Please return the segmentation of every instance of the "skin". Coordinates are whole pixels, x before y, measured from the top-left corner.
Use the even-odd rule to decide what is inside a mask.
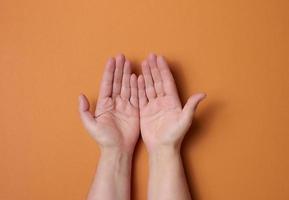
[[[101,200],[130,199],[130,189],[131,165],[134,148],[139,136],[139,128],[140,130],[139,120],[137,76],[131,73],[131,66],[129,61],[121,54],[114,58],[110,58],[106,64],[101,84],[99,96],[97,103],[96,109],[94,114],[89,111],[89,103],[84,94],[80,95],[79,100],[79,112],[84,126],[99,145],[101,154],[94,180],[88,196],[88,200]]]
[[[142,74],[137,79],[136,75],[131,73],[130,62],[121,54],[114,58],[110,58],[106,65],[100,90],[99,98],[96,109],[94,114],[89,111],[89,103],[87,99],[84,95],[80,95],[79,100],[79,109],[81,118],[84,125],[87,130],[100,146],[101,154],[95,177],[88,196],[88,200],[109,199],[130,199],[131,162],[135,145],[138,139],[140,130],[144,142],[147,148],[149,155],[149,170],[150,168],[148,198],[151,200],[174,199],[185,200],[191,198],[187,184],[180,153],[180,149],[182,141],[192,122],[193,116],[198,104],[206,95],[203,93],[198,93],[190,97],[184,107],[182,107],[176,88],[175,82],[167,63],[163,57],[152,54],[142,62]]]
[[[142,74],[138,78],[138,85],[141,128],[141,134],[149,154],[149,177],[148,200],[168,200],[173,199],[184,200],[191,199],[186,179],[180,154],[180,149],[182,141],[192,122],[193,116],[198,104],[206,95],[203,93],[198,93],[190,97],[184,107],[182,107],[177,91],[174,79],[169,68],[167,63],[163,57],[150,54],[148,58],[142,62]]]

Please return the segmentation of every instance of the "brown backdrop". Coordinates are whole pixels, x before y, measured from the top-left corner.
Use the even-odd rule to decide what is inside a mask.
[[[183,145],[183,157],[192,193],[197,200],[289,200],[289,194],[289,102],[289,0],[182,0],[178,1],[152,0],[138,1],[86,0],[82,1],[60,0],[41,1],[33,0],[0,0],[0,7],[0,195],[1,200],[40,200],[65,199],[74,200],[85,199],[97,163],[99,152],[95,143],[84,130],[79,119],[77,109],[77,97],[80,92],[86,93],[91,100],[96,100],[104,63],[109,56],[122,52],[133,61],[135,72],[139,72],[140,61],[151,51],[161,54],[168,58],[175,75],[182,99],[197,91],[205,91],[209,95],[198,111],[194,124]],[[133,199],[146,199],[147,177],[147,155],[143,144],[140,140],[136,150],[133,173]]]

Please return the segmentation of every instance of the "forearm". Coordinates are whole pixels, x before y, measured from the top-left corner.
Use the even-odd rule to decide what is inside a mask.
[[[148,199],[151,200],[176,200],[174,199],[183,200],[190,200],[191,198],[187,183],[179,150],[175,148],[172,147],[168,148],[162,148],[153,152],[149,153],[149,166],[150,170],[149,177],[149,186]]]
[[[88,200],[116,200],[114,199],[123,200],[130,200],[130,183],[131,173],[132,153],[126,153],[116,150],[102,150],[98,164],[95,177],[88,196]]]

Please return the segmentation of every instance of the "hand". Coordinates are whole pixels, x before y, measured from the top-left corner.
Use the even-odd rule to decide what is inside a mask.
[[[132,153],[139,136],[139,119],[137,79],[136,75],[131,73],[131,68],[130,63],[123,55],[119,55],[115,58],[110,58],[107,63],[104,72],[100,90],[99,97],[94,116],[89,110],[89,103],[87,99],[84,95],[80,95],[79,100],[79,110],[82,121],[85,127],[93,138],[97,141],[102,149],[114,149],[118,151],[124,151],[130,153]]]
[[[138,78],[138,88],[140,112],[141,130],[141,134],[149,152],[153,152],[162,147],[175,147],[179,149],[183,138],[191,125],[194,113],[198,104],[206,95],[203,93],[198,93],[190,97],[184,107],[182,107],[177,91],[174,79],[166,62],[162,56],[157,56],[151,53],[149,57],[142,62],[142,74]]]

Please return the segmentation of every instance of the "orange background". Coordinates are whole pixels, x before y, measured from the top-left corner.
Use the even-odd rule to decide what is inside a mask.
[[[85,199],[97,164],[99,153],[97,146],[81,125],[77,110],[77,97],[81,91],[86,93],[91,100],[96,100],[104,64],[108,57],[123,52],[133,63],[135,71],[139,72],[140,62],[152,51],[163,55],[168,58],[175,75],[181,96],[184,101],[192,92],[205,91],[209,96],[200,106],[193,126],[185,139],[183,146],[183,157],[191,190],[196,200],[289,200],[289,194],[289,42],[289,0],[204,0],[156,1],[152,0],[136,1],[86,0],[82,1],[58,0],[43,1],[31,0],[0,0],[0,7],[0,163],[0,199],[6,200],[67,199],[72,200]],[[133,199],[146,199],[147,179],[147,155],[143,144],[140,140],[136,150],[133,171]]]

